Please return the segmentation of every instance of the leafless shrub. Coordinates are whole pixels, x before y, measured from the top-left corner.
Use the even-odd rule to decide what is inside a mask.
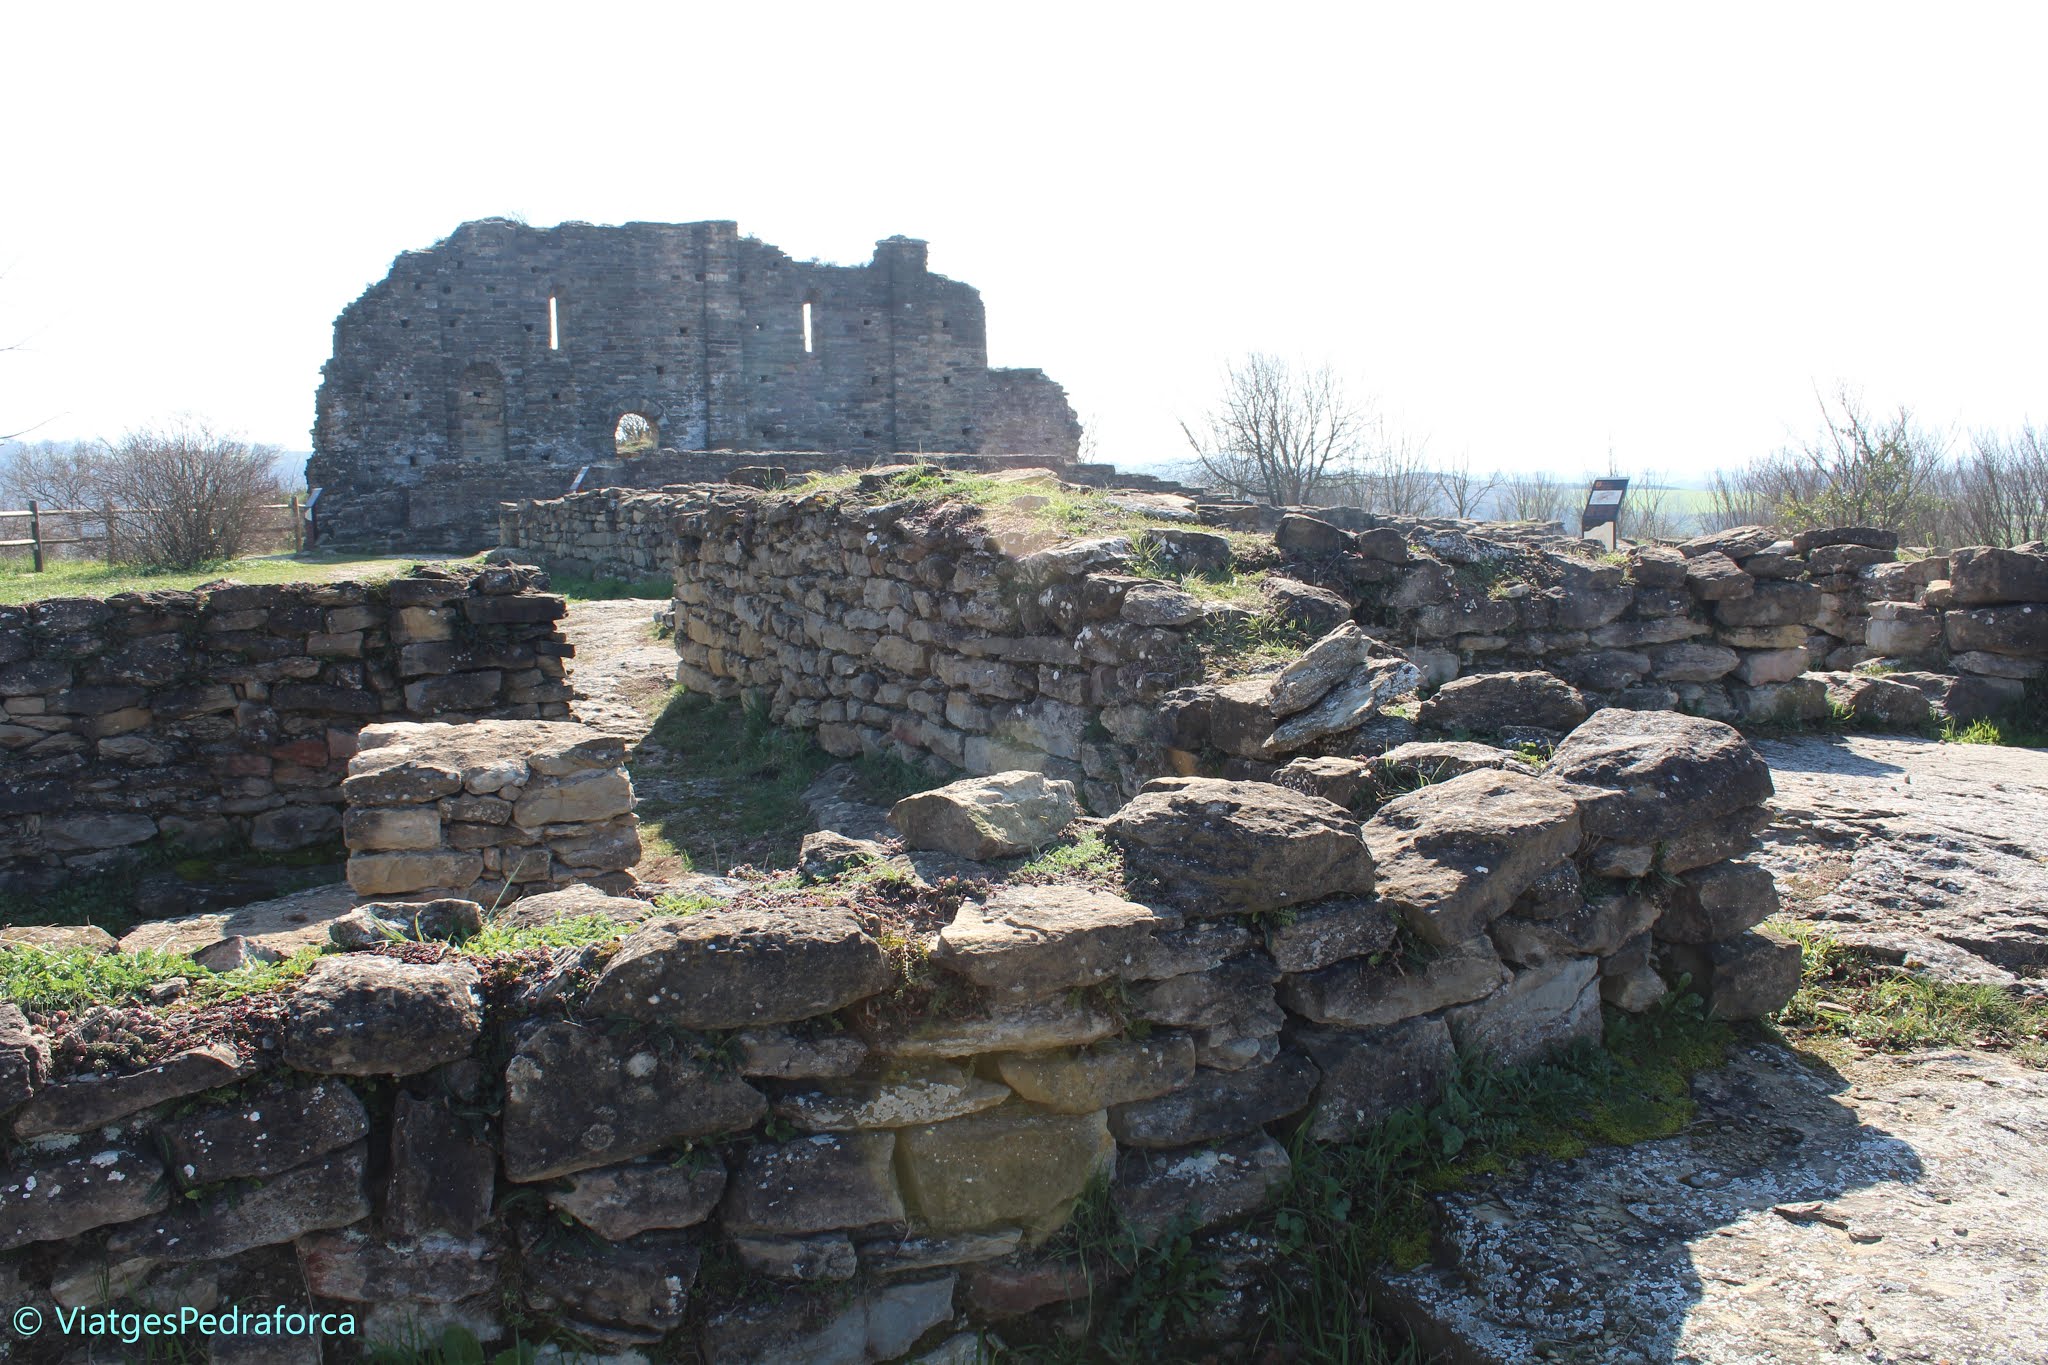
[[[283,491],[276,474],[277,451],[216,430],[197,418],[182,418],[164,426],[138,429],[103,447],[96,459],[98,500],[117,509],[117,554],[153,566],[192,568],[236,557],[259,528],[264,506],[281,499]]]
[[[1450,515],[1463,520],[1483,520],[1483,511],[1489,498],[1504,484],[1504,477],[1498,469],[1483,475],[1474,472],[1468,453],[1440,467],[1433,476],[1440,503]]]
[[[1720,526],[1753,522],[1797,529],[1821,526],[1866,525],[1892,528],[1908,539],[1927,544],[1939,539],[1944,516],[1942,492],[1951,472],[1947,437],[1922,426],[1905,406],[1886,417],[1868,410],[1850,389],[1841,388],[1832,400],[1819,399],[1824,426],[1820,435],[1797,446],[1781,450],[1738,471],[1716,475],[1713,518]]]

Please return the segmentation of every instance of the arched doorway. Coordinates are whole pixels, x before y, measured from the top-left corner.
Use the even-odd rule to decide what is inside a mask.
[[[655,452],[659,448],[659,425],[653,417],[641,412],[629,411],[620,415],[615,425],[614,438],[615,455],[623,460]]]
[[[454,406],[458,416],[458,458],[466,462],[503,463],[506,459],[505,404],[503,376],[496,366],[484,361],[467,366],[459,379]]]

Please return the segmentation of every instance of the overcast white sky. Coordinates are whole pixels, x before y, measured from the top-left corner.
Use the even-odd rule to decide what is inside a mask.
[[[0,431],[41,421],[31,438],[92,436],[183,409],[304,450],[333,317],[403,250],[428,245],[467,218],[514,213],[532,222],[726,219],[798,256],[857,263],[887,234],[927,237],[934,267],[983,291],[994,363],[1044,367],[1097,427],[1102,456],[1133,464],[1180,457],[1176,418],[1200,412],[1225,360],[1255,347],[1335,365],[1440,455],[1513,468],[1660,470],[1684,477],[1761,453],[1815,426],[1813,389],[1845,382],[1959,428],[2048,420],[2048,119],[2041,100],[2048,8],[2037,4],[987,5],[457,5],[11,4],[0,19],[11,125],[0,147],[0,344]]]

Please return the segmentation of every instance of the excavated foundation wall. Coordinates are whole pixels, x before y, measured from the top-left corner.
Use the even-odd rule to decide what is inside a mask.
[[[566,606],[531,569],[420,573],[388,581],[224,586],[0,605],[0,885],[30,889],[117,864],[153,839],[204,849],[242,838],[261,850],[290,850],[334,838],[340,830],[341,783],[360,728],[377,720],[562,717],[569,708],[563,661],[573,652],[556,627]]]
[[[0,1172],[0,1285],[10,1303],[56,1308],[265,1305],[318,1314],[378,1341],[431,1340],[450,1323],[495,1341],[519,1312],[529,1342],[551,1322],[603,1345],[686,1341],[716,1364],[974,1359],[972,1330],[1087,1294],[1082,1268],[1038,1251],[1098,1172],[1139,1237],[1191,1232],[1224,1292],[1184,1339],[1240,1340],[1259,1329],[1275,1241],[1233,1229],[1279,1196],[1297,1120],[1315,1141],[1343,1141],[1436,1091],[1460,1049],[1515,1063],[1601,1032],[1601,1002],[1642,1011],[1683,971],[1721,1018],[1774,1011],[1798,982],[1798,947],[1752,928],[1777,905],[1769,875],[1743,859],[1772,786],[1763,760],[1726,725],[1609,709],[1576,730],[1540,776],[1500,753],[1392,800],[1363,822],[1337,802],[1276,785],[1195,778],[1156,782],[1103,827],[1127,860],[1124,884],[1003,884],[991,864],[920,903],[944,913],[895,928],[855,879],[703,906],[677,919],[587,888],[520,901],[521,922],[605,912],[644,922],[617,947],[483,959],[418,942],[327,956],[282,994],[208,1012],[141,1007],[29,1016],[0,1005],[0,1120],[12,1139]],[[318,1361],[317,1340],[217,1339],[214,1360]],[[54,1360],[70,1343],[53,1331],[33,1345]]]

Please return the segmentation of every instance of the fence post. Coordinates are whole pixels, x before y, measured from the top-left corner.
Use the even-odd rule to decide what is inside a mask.
[[[30,498],[28,505],[32,551],[33,572],[40,573],[44,571],[44,559],[40,528],[39,504],[37,500]]]
[[[103,520],[105,536],[105,563],[111,568],[115,563],[115,529],[113,504],[110,499],[103,505]]]
[[[301,537],[302,532],[299,503],[297,496],[293,495],[290,500],[291,536],[292,549],[294,554],[300,553],[302,549]]]

